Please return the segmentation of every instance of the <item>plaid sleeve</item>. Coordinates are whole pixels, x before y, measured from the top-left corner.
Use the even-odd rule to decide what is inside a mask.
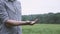
[[[0,2],[0,22],[5,23],[7,19],[8,20],[9,19],[8,14],[4,6],[4,3]]]

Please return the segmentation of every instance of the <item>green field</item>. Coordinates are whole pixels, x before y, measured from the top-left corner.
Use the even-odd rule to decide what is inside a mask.
[[[35,24],[37,25],[29,26],[22,26],[23,28],[23,34],[60,34],[60,24]]]

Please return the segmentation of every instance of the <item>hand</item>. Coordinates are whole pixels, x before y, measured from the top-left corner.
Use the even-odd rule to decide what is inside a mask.
[[[25,22],[29,25],[33,25],[39,20],[37,19],[33,20],[35,21],[27,21]]]
[[[37,23],[38,19],[34,19],[36,20],[30,22],[30,25],[35,25],[33,24]]]

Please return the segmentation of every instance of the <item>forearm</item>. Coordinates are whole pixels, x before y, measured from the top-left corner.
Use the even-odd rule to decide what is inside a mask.
[[[11,20],[7,20],[6,23],[7,26],[15,26],[24,25],[28,25],[30,24],[25,22],[27,21],[21,21]]]

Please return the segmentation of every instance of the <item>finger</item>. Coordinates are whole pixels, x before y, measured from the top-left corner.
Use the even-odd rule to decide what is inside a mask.
[[[35,24],[38,20],[38,19],[33,20],[35,21],[31,21],[31,24]]]
[[[39,21],[37,20],[39,19],[35,19],[35,22]]]

